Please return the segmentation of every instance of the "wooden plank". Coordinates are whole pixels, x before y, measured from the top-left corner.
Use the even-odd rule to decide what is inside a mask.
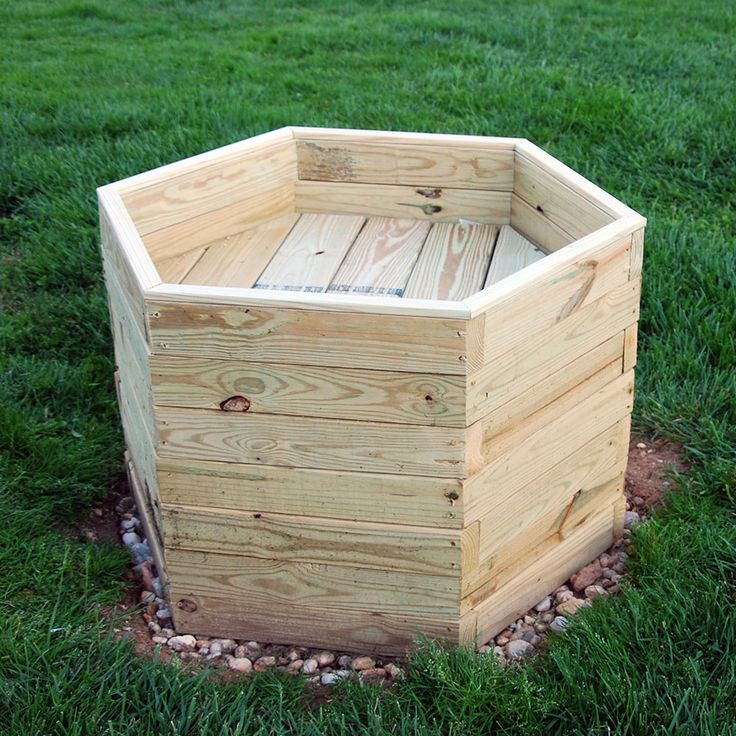
[[[412,218],[440,222],[456,222],[463,219],[475,222],[500,225],[510,223],[511,193],[469,189],[422,188],[402,186],[297,180],[295,184],[295,207],[298,212],[358,214],[382,217]]]
[[[326,290],[333,276],[365,222],[365,218],[358,216],[334,215],[313,215],[307,214],[300,217],[256,282],[256,288],[279,289],[294,291],[322,292]]]
[[[503,629],[506,625],[525,613],[533,605],[610,546],[612,539],[612,508],[601,511],[567,538],[544,553],[534,562],[476,606],[466,617],[478,622],[473,628],[461,620],[460,625],[465,637],[475,638],[479,641],[486,641]]]
[[[223,401],[233,396],[244,396],[249,402],[248,412],[438,426],[465,427],[465,380],[458,376],[423,374],[268,363],[247,363],[240,361],[155,355],[150,359],[155,403],[161,406],[207,409],[219,409]]]
[[[196,508],[163,504],[164,533],[169,546],[198,551],[240,555],[272,560],[285,560],[411,572],[458,578],[460,573],[461,551],[459,530],[449,530],[391,524],[381,524],[257,512],[230,511],[224,518],[221,509]]]
[[[462,614],[480,604],[486,597],[514,579],[546,552],[557,547],[559,543],[602,511],[610,511],[615,503],[623,497],[623,472],[613,477],[598,479],[596,483],[576,496],[567,499],[564,503],[530,525],[503,546],[485,555],[477,569],[467,576],[463,576],[464,589],[461,608]]]
[[[166,592],[168,585],[168,573],[165,554],[165,548],[162,541],[161,530],[158,528],[148,494],[144,491],[136,469],[127,451],[125,457],[125,466],[130,490],[135,502],[145,537],[151,551],[157,574]]]
[[[262,272],[296,223],[299,218],[294,212],[283,216],[236,234],[212,242],[203,249],[199,257],[181,280],[181,283],[218,286],[249,288],[253,286]]]
[[[490,263],[484,286],[487,287],[509,276],[534,262],[543,259],[546,254],[517,232],[510,226],[502,226],[498,238]]]
[[[507,191],[513,190],[513,150],[508,148],[492,148],[487,145],[475,146],[448,145],[443,147],[427,143],[371,142],[345,139],[332,140],[319,137],[319,133],[313,138],[298,139],[296,143],[299,179],[432,187],[436,186]]]
[[[408,297],[459,300],[483,288],[484,280],[499,229],[493,225],[435,223],[432,228],[412,273],[404,295]]]
[[[354,292],[364,294],[401,297],[410,274],[418,257],[431,226],[428,222],[411,219],[385,218],[369,218],[365,226],[356,239],[333,279],[328,292]]]
[[[229,510],[281,513],[298,516],[313,516],[354,521],[380,522],[434,527],[457,528],[462,525],[463,507],[462,485],[459,480],[426,477],[300,468],[298,472],[288,467],[200,461],[189,459],[172,459],[158,458],[159,491],[162,502],[174,505],[206,506],[223,509],[222,514],[226,518]]]
[[[391,614],[375,611],[371,612],[347,611],[330,605],[322,608],[289,606],[279,607],[257,605],[249,598],[208,597],[194,593],[185,586],[179,587],[175,580],[171,586],[171,596],[174,601],[173,612],[176,628],[180,631],[194,631],[203,636],[228,636],[238,639],[265,642],[275,641],[305,646],[372,653],[404,655],[416,641],[419,633],[430,639],[437,639],[457,643],[459,638],[458,617],[435,619],[403,613]],[[187,601],[180,606],[176,604]]]
[[[635,323],[626,329],[624,333],[623,370],[625,372],[633,369],[637,361],[637,345],[638,325]]]
[[[574,238],[581,238],[614,221],[617,217],[605,211],[585,194],[571,188],[544,168],[518,150],[515,155],[514,193],[540,212]]]
[[[156,260],[156,265],[163,281],[169,283],[179,284],[183,281],[211,246],[212,244],[205,246],[201,246],[180,254]],[[220,239],[214,243],[221,243],[228,239]]]
[[[630,277],[632,280],[641,276],[643,263],[644,237],[645,230],[642,228],[633,233],[632,238],[631,258]]]
[[[559,460],[573,453],[591,438],[630,415],[633,401],[633,373],[626,373],[606,385],[601,386],[601,381],[608,378],[605,370],[588,379],[579,386],[532,415],[523,422],[501,435],[485,437],[484,452],[486,463],[481,470],[464,484],[464,511],[467,523],[473,519],[482,518],[489,509],[511,498],[518,490],[555,465]]]
[[[267,187],[253,189],[249,196],[241,200],[203,213],[189,219],[174,223],[144,235],[143,240],[151,258],[155,261],[168,258],[211,243],[216,240],[251,228],[293,212],[293,186],[291,182],[281,184],[277,183]]]
[[[465,320],[342,312],[338,313],[291,308],[249,306],[247,299],[236,305],[157,301],[152,299],[147,302],[153,354],[217,358],[263,362],[401,371],[423,373],[464,374],[467,369],[465,358]]]
[[[638,319],[639,309],[638,282],[627,282],[613,289],[594,302],[564,318],[555,325],[529,335],[524,343],[494,357],[484,367],[473,374],[471,380],[473,399],[480,402],[475,405],[479,414],[489,412],[514,399],[535,385],[543,381],[606,341],[621,333]]]
[[[554,223],[541,212],[513,193],[511,199],[511,226],[520,233],[549,253],[559,250],[574,241],[573,237]]]
[[[296,178],[296,155],[294,141],[289,132],[284,132],[277,140],[261,141],[254,139],[252,144],[219,160],[207,162],[142,186],[127,187],[121,195],[124,202],[142,236],[204,215],[230,205],[249,200],[254,192],[263,189],[273,189],[275,185],[284,184]]]
[[[418,615],[432,617],[448,617],[459,614],[460,577],[338,565],[326,563],[266,559],[169,548],[167,559],[169,570],[179,589],[187,588],[197,595],[209,598],[224,597],[234,600],[248,599],[253,605],[262,608],[284,609],[308,607],[321,608],[333,607],[342,611],[355,611]]]
[[[620,333],[588,352],[583,354],[562,368],[528,389],[520,392],[504,403],[489,411],[486,404],[486,396],[481,384],[470,377],[468,381],[466,425],[470,425],[482,418],[487,429],[491,428],[494,433],[499,434],[572,389],[588,377],[606,368],[610,375],[610,381],[622,372],[619,365],[623,354],[624,334]]]
[[[374,423],[303,417],[296,421],[288,416],[156,407],[160,456],[166,457],[307,468],[419,475],[447,478],[461,478],[465,472],[465,432],[461,429],[380,423]]]
[[[531,335],[552,327],[569,316],[629,281],[630,236],[616,234],[612,238],[595,239],[595,245],[589,244],[579,248],[575,245],[546,257],[489,288],[465,299],[474,319],[483,318],[483,340],[474,343],[474,351],[467,355],[470,371],[477,370],[496,356],[526,343]]]

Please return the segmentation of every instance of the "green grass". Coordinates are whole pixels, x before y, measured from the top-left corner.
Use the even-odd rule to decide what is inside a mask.
[[[325,0],[298,4],[210,1],[142,3],[20,1],[4,4],[0,40],[0,527],[0,733],[7,734],[513,734],[736,734],[736,372],[736,85],[735,8],[731,2],[519,2],[507,7],[478,0],[342,3]],[[118,599],[126,559],[119,549],[85,543],[62,533],[59,524],[80,519],[120,474],[122,444],[114,402],[113,365],[97,243],[95,186],[285,124],[326,125],[527,136],[649,217],[635,417],[641,428],[680,440],[695,465],[691,476],[678,479],[667,509],[636,533],[633,571],[623,597],[594,607],[528,667],[499,671],[491,659],[427,646],[411,661],[408,678],[395,693],[348,685],[329,702],[314,702],[298,681],[266,676],[224,686],[172,666],[136,659],[129,644],[114,640],[100,610]]]

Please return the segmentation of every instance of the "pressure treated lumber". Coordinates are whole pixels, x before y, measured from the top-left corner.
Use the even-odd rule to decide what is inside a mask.
[[[506,277],[543,258],[546,254],[537,248],[533,243],[519,234],[510,226],[506,225],[501,227],[485,281],[484,286],[488,287]]]

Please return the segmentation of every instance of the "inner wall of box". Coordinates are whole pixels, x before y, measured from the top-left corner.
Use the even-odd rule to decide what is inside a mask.
[[[123,195],[164,283],[336,293],[460,301],[610,221],[593,204],[571,191],[560,198],[560,184],[511,148],[468,150],[430,146],[320,140],[291,140],[264,151],[258,176],[242,173],[245,167],[230,159],[179,175],[178,180],[142,188]],[[188,189],[198,193],[197,207],[183,206],[176,198]],[[146,204],[158,201],[159,213]]]

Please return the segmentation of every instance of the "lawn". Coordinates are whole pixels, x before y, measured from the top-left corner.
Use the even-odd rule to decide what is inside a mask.
[[[0,51],[0,734],[443,734],[736,734],[736,44],[736,7],[732,2],[685,0],[492,4],[486,1],[252,3],[221,0],[104,3],[21,0],[3,5]],[[265,675],[225,686],[170,665],[137,659],[130,644],[116,639],[102,611],[120,598],[126,556],[119,548],[86,542],[70,531],[121,476],[122,440],[114,397],[111,343],[98,247],[95,190],[96,186],[285,124],[320,125],[519,136],[531,139],[648,217],[635,417],[638,428],[682,441],[694,472],[677,480],[666,509],[635,533],[632,573],[622,597],[595,606],[528,667],[499,670],[491,657],[426,647],[410,661],[408,677],[395,692],[346,684],[318,702],[298,680]]]

